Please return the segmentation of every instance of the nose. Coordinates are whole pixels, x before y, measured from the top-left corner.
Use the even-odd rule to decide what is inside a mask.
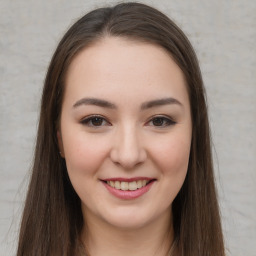
[[[121,129],[115,134],[114,142],[113,140],[113,146],[110,155],[111,160],[116,164],[122,165],[121,166],[125,169],[131,169],[145,161],[147,157],[147,154],[145,149],[143,146],[142,139],[139,133],[136,129],[137,128],[126,128],[128,127]]]

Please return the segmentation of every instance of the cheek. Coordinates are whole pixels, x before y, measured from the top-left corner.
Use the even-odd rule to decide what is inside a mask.
[[[162,174],[166,176],[176,177],[180,177],[182,180],[186,176],[189,158],[190,152],[190,145],[191,141],[190,137],[184,138],[180,136],[174,136],[165,140],[153,149],[154,151],[152,154],[155,161],[161,170]]]
[[[190,139],[186,140],[180,139],[176,137],[175,139],[168,139],[162,142],[159,146],[155,148],[154,155],[154,160],[160,174],[161,187],[158,195],[165,195],[161,196],[159,200],[161,205],[164,207],[169,207],[179,192],[184,182],[187,173],[190,151]]]
[[[103,163],[108,151],[108,144],[97,138],[93,136],[89,137],[82,133],[79,137],[79,132],[78,134],[69,136],[65,138],[63,142],[65,154],[66,163],[68,171],[70,176],[77,174],[85,176],[94,174],[99,168]]]

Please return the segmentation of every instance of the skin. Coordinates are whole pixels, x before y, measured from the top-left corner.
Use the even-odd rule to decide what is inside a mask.
[[[81,200],[83,214],[87,227],[83,234],[83,238],[92,256],[105,255],[165,255],[173,238],[171,206],[183,183],[187,172],[190,150],[192,127],[189,99],[183,74],[180,69],[165,50],[152,44],[142,43],[114,37],[106,37],[89,47],[83,50],[75,57],[70,66],[66,78],[65,91],[58,134],[59,147],[63,158],[65,158],[69,176],[73,186]],[[129,178],[138,177],[147,177],[155,179],[148,192],[135,199],[126,200],[115,197],[106,188],[102,180],[115,177]],[[84,98],[100,99],[109,102],[110,106],[96,106]],[[146,103],[167,98],[175,99],[160,106]],[[89,119],[94,115],[100,116],[100,119]]]

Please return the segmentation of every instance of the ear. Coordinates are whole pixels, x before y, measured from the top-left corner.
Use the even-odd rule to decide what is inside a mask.
[[[61,156],[61,157],[65,158],[64,150],[62,138],[61,133],[58,129],[57,133],[57,137],[59,149],[60,152],[59,152]]]

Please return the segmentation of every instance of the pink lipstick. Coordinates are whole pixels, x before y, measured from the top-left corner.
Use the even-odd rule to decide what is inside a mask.
[[[129,200],[137,198],[149,191],[153,184],[156,179],[154,179],[146,177],[123,178],[116,177],[118,178],[112,178],[101,180],[108,191],[113,195],[121,199]]]

